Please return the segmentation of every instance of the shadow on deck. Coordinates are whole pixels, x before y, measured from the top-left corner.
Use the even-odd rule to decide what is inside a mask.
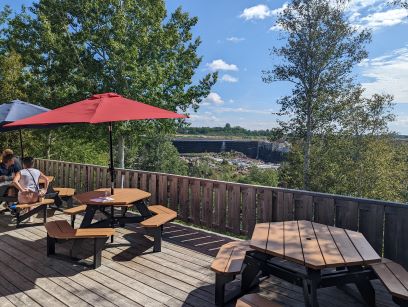
[[[152,253],[152,240],[145,234],[143,229],[134,225],[116,230],[115,242],[107,247],[103,253],[102,266],[96,270],[89,270],[80,265],[53,258],[46,258],[46,234],[44,226],[38,226],[15,229],[10,216],[0,214],[0,306],[141,306],[214,306],[214,275],[209,267],[220,246],[233,239],[174,223],[165,227],[163,236],[162,253]],[[303,306],[303,297],[300,288],[275,278],[269,278],[261,284],[261,294],[272,300],[288,306]],[[340,289],[334,288],[323,289],[318,291],[320,306],[365,306],[354,285]],[[374,281],[377,297],[377,306],[394,306],[386,290],[378,283]],[[61,219],[66,217],[59,213],[49,219]]]

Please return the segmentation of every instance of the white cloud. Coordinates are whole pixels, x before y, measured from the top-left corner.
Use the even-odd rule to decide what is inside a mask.
[[[239,81],[238,78],[232,76],[228,74],[224,74],[221,79],[222,81],[230,83],[235,83]]]
[[[221,59],[218,59],[206,64],[209,69],[213,71],[217,71],[221,70],[228,71],[238,71],[238,66],[234,64],[229,64],[225,62],[225,61]]]
[[[388,54],[375,58],[366,60],[361,63],[362,73],[363,76],[370,79],[362,85],[367,89],[367,95],[371,95],[375,93],[385,93],[394,95],[395,101],[399,103],[408,103],[408,87],[406,86],[408,83],[408,46],[395,50]]]
[[[386,27],[397,25],[402,23],[406,23],[406,19],[408,15],[407,9],[399,8],[392,8],[388,2],[383,0],[353,0],[348,3],[346,9],[346,13],[350,22],[358,28],[370,28],[374,30],[377,30],[381,28]]]
[[[262,20],[269,17],[278,15],[280,13],[286,8],[287,4],[285,4],[281,7],[276,9],[271,10],[268,6],[263,4],[258,5],[247,8],[245,8],[243,12],[238,16],[246,20],[258,19]]]
[[[259,110],[242,108],[242,107],[235,108],[221,107],[213,110],[217,113],[245,113],[258,114],[262,114],[266,115],[267,114],[272,115],[272,114],[271,110]]]
[[[383,0],[352,0],[347,4],[346,11],[351,12],[356,12],[361,11],[366,9],[371,12],[380,11],[386,6],[387,6],[387,2]]]
[[[406,22],[406,18],[408,15],[408,11],[405,9],[399,8],[401,9],[392,9],[385,11],[373,13],[361,18],[360,19],[358,24],[365,27],[376,29],[389,26],[393,26],[401,23]]]
[[[239,43],[245,40],[245,38],[241,37],[233,37],[235,36],[226,38],[227,41],[234,43]]]
[[[224,101],[221,96],[217,93],[213,92],[211,92],[207,97],[203,99],[202,104],[203,106],[213,104],[219,105],[224,103]]]

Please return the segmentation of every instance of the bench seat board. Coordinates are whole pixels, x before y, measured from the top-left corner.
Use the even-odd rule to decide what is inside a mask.
[[[177,218],[177,213],[174,211],[168,208],[161,205],[152,205],[148,207],[149,211],[153,212],[155,215],[141,222],[142,227],[152,228],[156,228],[161,226],[168,222],[169,222]]]
[[[73,229],[66,220],[59,220],[57,221],[49,222],[45,225],[48,235],[53,238],[60,239],[70,239],[89,238],[108,237],[114,235],[114,229],[110,228],[91,228]]]
[[[253,294],[248,294],[242,297],[237,301],[236,306],[237,307],[278,307],[283,306],[279,304],[266,299],[258,294],[252,293]]]
[[[54,200],[52,199],[44,199],[40,202],[39,202],[31,204],[18,204],[17,203],[16,208],[21,210],[24,209],[28,209],[33,208],[44,205],[50,205],[54,204]]]
[[[70,197],[74,195],[76,191],[76,190],[72,188],[55,187],[53,188],[55,192],[58,192],[58,195],[61,197]]]
[[[177,217],[177,214],[171,214],[173,215],[167,214],[158,214],[156,215],[151,217],[145,220],[140,223],[143,227],[152,228],[156,228],[164,224],[173,220]]]
[[[64,210],[64,214],[73,215],[79,214],[85,212],[87,207],[86,205],[80,205],[75,207],[67,209]]]
[[[235,241],[223,245],[220,249],[216,257],[212,263],[211,269],[216,272],[226,274],[236,274],[240,273],[245,258],[246,252],[252,249],[249,241]]]
[[[396,263],[391,261],[385,261],[381,263],[372,264],[373,269],[379,278],[387,289],[393,296],[406,300],[408,299],[408,273],[403,267]]]

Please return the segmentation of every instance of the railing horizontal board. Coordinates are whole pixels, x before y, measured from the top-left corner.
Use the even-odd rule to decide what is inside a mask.
[[[168,174],[126,169],[116,169],[116,186],[121,187],[123,178],[123,187],[133,187],[148,191],[152,194],[150,202],[159,202],[177,211],[179,219],[220,232],[228,231],[238,235],[246,234],[250,236],[254,227],[257,222],[299,220],[304,219],[328,225],[332,225],[362,232],[376,251],[382,255],[398,262],[408,268],[408,206],[405,204],[314,192],[236,183]],[[110,187],[110,175],[107,167],[61,161],[37,159],[36,166],[48,175],[55,176],[54,186],[75,187],[78,193],[102,187]]]

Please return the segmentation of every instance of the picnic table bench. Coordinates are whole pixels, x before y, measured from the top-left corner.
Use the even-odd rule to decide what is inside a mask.
[[[248,294],[242,297],[237,301],[236,306],[237,307],[281,307],[282,305],[271,301],[255,293],[251,293],[253,294]]]
[[[391,294],[394,302],[401,306],[408,306],[408,272],[400,265],[388,259],[383,258],[381,263],[376,263],[371,265],[371,266],[378,277],[386,288]]]
[[[16,227],[18,228],[22,226],[21,223],[26,220],[28,219],[35,214],[40,212],[43,211],[43,220],[44,224],[46,223],[47,219],[47,209],[48,205],[50,205],[54,204],[54,200],[52,199],[44,199],[32,204],[17,204],[16,207]],[[23,211],[27,211],[23,213],[22,214]]]
[[[76,190],[72,188],[60,187],[52,187],[50,186],[48,191],[46,192],[53,193],[57,193],[55,199],[57,207],[61,207],[65,201],[67,208],[72,208],[73,206],[73,197],[75,194]]]
[[[163,228],[163,225],[177,218],[177,213],[174,211],[162,205],[150,205],[147,209],[154,215],[140,222],[141,226],[146,228],[148,232],[151,232],[154,238],[154,242],[153,251],[156,252],[161,252],[161,244]]]
[[[77,240],[92,239],[93,241],[93,268],[98,268],[101,264],[101,253],[104,246],[109,237],[114,234],[114,229],[110,228],[93,228],[75,229],[65,220],[58,220],[44,224],[47,231],[47,256],[55,255],[55,245],[61,241],[74,240],[79,241]],[[72,248],[71,251],[72,254]]]
[[[225,244],[221,247],[212,263],[211,268],[216,274],[215,287],[215,304],[218,306],[222,306],[226,303],[239,296],[240,292],[229,294],[226,298],[225,289],[226,284],[234,280],[236,275],[240,274],[243,267],[246,252],[251,250],[249,241],[234,241]]]

